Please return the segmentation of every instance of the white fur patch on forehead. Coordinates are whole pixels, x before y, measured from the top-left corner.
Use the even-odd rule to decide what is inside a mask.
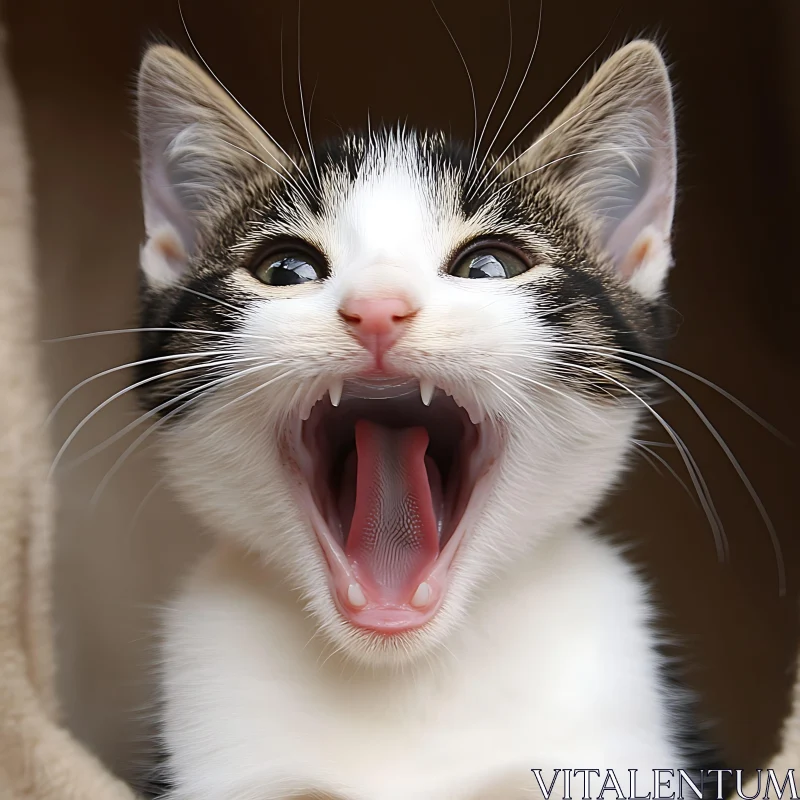
[[[329,231],[332,239],[329,243],[334,274],[342,276],[365,267],[382,265],[398,267],[416,272],[434,273],[447,255],[463,221],[456,198],[443,186],[444,191],[436,191],[441,175],[426,184],[421,178],[418,166],[410,160],[392,160],[379,167],[363,171],[347,193],[341,206],[333,210]]]
[[[332,271],[335,276],[347,277],[359,270],[373,266],[392,266],[415,273],[435,274],[455,242],[464,235],[465,220],[460,205],[459,175],[445,162],[434,163],[429,154],[422,151],[416,141],[399,135],[370,140],[354,181],[344,165],[333,172],[323,191],[324,216],[321,222],[325,249],[331,260]]]

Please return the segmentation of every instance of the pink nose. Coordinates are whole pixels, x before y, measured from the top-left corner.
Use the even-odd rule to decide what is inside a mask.
[[[374,355],[379,367],[382,358],[404,333],[408,320],[418,311],[405,298],[358,298],[345,301],[339,309],[339,313],[365,348]]]

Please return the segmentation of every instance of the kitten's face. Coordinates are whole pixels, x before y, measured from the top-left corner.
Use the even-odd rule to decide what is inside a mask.
[[[589,514],[621,471],[641,406],[642,384],[634,367],[611,357],[611,348],[648,353],[658,338],[658,297],[667,268],[674,187],[674,151],[669,90],[662,62],[653,46],[635,42],[610,60],[543,138],[517,161],[488,159],[484,167],[442,138],[392,132],[349,138],[315,154],[315,163],[298,169],[187,59],[161,46],[147,53],[140,78],[140,114],[147,241],[143,249],[145,327],[144,356],[156,358],[142,376],[145,403],[160,414],[167,466],[173,483],[216,534],[235,540],[277,565],[328,636],[355,656],[373,663],[409,657],[430,647],[533,551],[538,541]]]

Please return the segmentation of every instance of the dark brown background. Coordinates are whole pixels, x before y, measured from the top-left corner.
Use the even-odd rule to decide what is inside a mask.
[[[676,267],[671,280],[672,301],[683,317],[669,357],[725,387],[797,442],[799,297],[797,222],[800,213],[800,5],[794,0],[629,2],[621,7],[618,0],[545,0],[541,41],[535,64],[498,141],[504,145],[611,31],[591,66],[621,42],[640,34],[658,37],[671,64],[678,99],[682,189],[675,230]],[[765,766],[787,706],[797,634],[797,599],[800,588],[798,518],[800,487],[797,451],[774,438],[732,405],[690,378],[677,376],[715,423],[750,476],[778,528],[788,575],[788,594],[778,597],[775,556],[763,523],[731,467],[691,412],[675,397],[662,410],[683,435],[707,476],[730,540],[730,561],[718,564],[708,524],[675,480],[641,462],[606,514],[616,530],[641,543],[640,552],[670,619],[691,653],[690,673],[733,767]],[[63,303],[64,292],[77,290],[92,301],[91,326],[104,327],[114,297],[133,296],[140,226],[131,87],[140,51],[156,35],[188,48],[175,1],[19,0],[7,3],[12,53],[32,144],[42,258],[45,333],[60,333],[78,319]],[[412,125],[443,127],[468,138],[473,127],[469,85],[454,47],[428,0],[389,3],[305,0],[302,9],[302,72],[307,104],[314,85],[313,136],[335,135],[338,126],[364,126],[368,108],[373,121],[405,119]],[[280,38],[283,29],[287,101],[296,126],[300,124],[296,68],[297,4],[289,2],[184,0],[183,8],[195,42],[221,78],[286,147],[293,142],[281,99]],[[439,0],[439,7],[470,65],[481,125],[503,77],[508,51],[508,18],[505,3]],[[514,48],[511,76],[489,129],[493,132],[521,76],[536,33],[536,0],[512,0]],[[58,264],[61,248],[78,246],[105,265],[91,279]],[[586,68],[542,117],[549,120],[588,75]],[[63,351],[47,365],[55,385],[66,368]]]

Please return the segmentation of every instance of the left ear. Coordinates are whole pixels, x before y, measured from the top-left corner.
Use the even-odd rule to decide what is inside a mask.
[[[217,209],[224,206],[237,186],[247,186],[253,176],[287,170],[281,154],[245,112],[192,60],[173,48],[157,44],[146,52],[140,69],[137,96],[143,205],[147,240],[141,251],[141,265],[148,283],[162,288],[179,281],[188,268],[191,257],[212,228]]]
[[[670,236],[675,202],[676,162],[673,102],[667,70],[658,48],[650,42],[641,40],[627,45],[606,61],[580,93],[521,159],[525,173],[536,169],[542,181],[557,184],[556,191],[567,194],[568,202],[593,218],[600,243],[620,277],[647,299],[655,299],[662,290],[671,261]]]

